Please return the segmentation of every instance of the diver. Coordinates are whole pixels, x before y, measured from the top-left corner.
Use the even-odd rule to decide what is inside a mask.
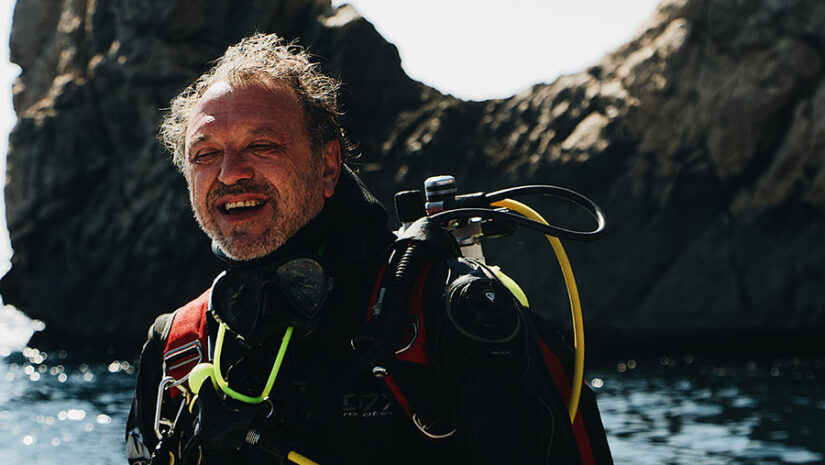
[[[436,217],[418,212],[397,236],[386,227],[388,213],[344,162],[350,146],[339,122],[338,81],[319,72],[307,51],[272,34],[255,34],[228,48],[210,69],[174,99],[161,128],[161,137],[186,181],[194,214],[226,268],[203,294],[176,311],[157,317],[141,353],[138,380],[125,434],[129,464],[297,463],[302,464],[418,464],[463,463],[612,464],[596,403],[588,387],[572,390],[573,350],[542,320],[527,310],[516,286],[493,267],[462,255],[463,245]],[[458,216],[455,224],[471,224]]]

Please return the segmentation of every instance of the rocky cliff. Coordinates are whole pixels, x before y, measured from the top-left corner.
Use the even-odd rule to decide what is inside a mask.
[[[790,2],[722,0],[665,1],[635,38],[587,70],[534,87],[508,99],[474,102],[460,101],[409,79],[400,67],[397,51],[349,6],[333,10],[326,0],[243,1],[63,0],[58,8],[44,0],[18,1],[12,30],[12,59],[24,70],[15,85],[15,106],[20,122],[11,135],[6,199],[14,254],[12,271],[2,280],[3,299],[48,324],[41,340],[64,346],[83,344],[135,344],[156,314],[175,308],[204,289],[218,269],[188,210],[185,186],[154,139],[162,107],[229,44],[258,29],[298,38],[321,57],[325,68],[345,81],[346,126],[364,154],[359,161],[364,179],[387,203],[396,190],[418,187],[428,175],[454,173],[463,190],[492,189],[516,184],[549,183],[573,188],[593,198],[607,211],[610,235],[591,244],[568,243],[595,350],[816,351],[815,333],[825,328],[825,245],[821,239],[825,230],[825,87],[823,79],[825,4],[815,0]],[[553,318],[568,319],[563,286],[549,248],[528,232],[520,232],[508,242],[489,244],[489,255],[518,279],[540,311]],[[580,222],[569,207],[548,205],[552,222]]]

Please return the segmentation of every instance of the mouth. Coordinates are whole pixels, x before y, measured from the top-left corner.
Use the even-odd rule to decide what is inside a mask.
[[[213,218],[229,225],[238,226],[252,220],[261,220],[263,214],[269,211],[275,212],[277,205],[277,192],[269,183],[255,182],[248,180],[242,180],[234,185],[225,185],[221,183],[213,187],[207,192],[205,201],[207,210]]]
[[[220,202],[216,205],[218,211],[225,220],[234,223],[246,221],[256,217],[264,208],[267,203],[267,199],[241,199],[237,200],[231,200]]]
[[[225,214],[230,215],[234,215],[249,212],[260,209],[263,206],[265,202],[261,200],[253,199],[255,200],[247,200],[228,202],[224,203],[221,207],[221,211]]]

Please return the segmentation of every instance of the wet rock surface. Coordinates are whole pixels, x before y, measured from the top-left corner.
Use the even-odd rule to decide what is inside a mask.
[[[6,200],[14,255],[12,271],[0,283],[3,299],[48,324],[40,339],[56,345],[129,345],[141,340],[155,315],[178,307],[204,290],[219,269],[191,216],[183,182],[154,138],[163,107],[230,44],[258,29],[298,38],[320,57],[325,68],[345,80],[345,125],[359,145],[362,178],[389,205],[394,191],[419,187],[427,175],[454,174],[462,191],[491,190],[518,184],[547,183],[570,187],[591,197],[606,210],[610,231],[606,237],[590,244],[566,243],[582,295],[587,328],[596,350],[733,350],[740,341],[749,350],[777,351],[792,341],[798,351],[815,351],[816,330],[825,328],[825,246],[821,241],[825,227],[825,86],[822,79],[825,44],[825,4],[813,0],[793,2],[717,0],[665,1],[635,38],[588,69],[527,90],[508,99],[473,102],[454,99],[405,76],[396,50],[349,6],[333,10],[325,0],[245,1],[243,9],[228,1],[63,1],[57,7],[42,1],[18,2],[12,32],[12,60],[23,68],[13,97],[20,122],[11,135]],[[487,257],[522,283],[537,311],[568,321],[563,284],[549,246],[527,231],[489,245]],[[549,205],[550,222],[589,225],[567,206]]]

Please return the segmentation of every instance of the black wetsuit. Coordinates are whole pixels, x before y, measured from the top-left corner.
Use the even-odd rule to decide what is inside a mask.
[[[520,379],[524,377],[524,355],[518,347],[496,354],[492,363],[486,355],[467,357],[467,352],[476,350],[472,343],[453,342],[454,337],[442,321],[428,321],[432,344],[432,367],[399,367],[406,372],[404,389],[421,394],[449,410],[458,432],[450,439],[430,440],[419,432],[379,380],[357,369],[350,340],[363,334],[369,301],[376,279],[394,237],[386,227],[387,212],[348,169],[344,170],[334,196],[328,200],[321,214],[276,253],[282,256],[316,250],[323,244],[323,258],[335,278],[335,289],[324,307],[319,326],[309,334],[296,331],[272,392],[278,413],[266,422],[270,439],[280,447],[298,452],[322,465],[339,464],[544,463],[581,464],[567,414],[557,394],[550,395],[555,400],[541,401],[525,393]],[[159,316],[142,351],[135,397],[127,426],[127,446],[132,464],[144,463],[140,457],[157,447],[153,428],[163,349],[171,314]],[[247,446],[229,453],[213,452],[204,463],[281,463],[278,459],[256,448]],[[434,275],[435,289],[428,291],[436,305],[440,300],[438,283],[447,269],[442,267]],[[264,355],[256,365],[259,377],[268,375],[272,357]],[[610,458],[599,418],[596,441]],[[185,432],[173,448],[179,454],[189,441]],[[164,406],[166,417],[174,417],[174,406]],[[180,423],[192,423],[193,417],[184,412]],[[214,338],[216,325],[210,316],[210,335]],[[274,354],[278,345],[274,342],[266,353]],[[181,427],[191,432],[191,424]]]

